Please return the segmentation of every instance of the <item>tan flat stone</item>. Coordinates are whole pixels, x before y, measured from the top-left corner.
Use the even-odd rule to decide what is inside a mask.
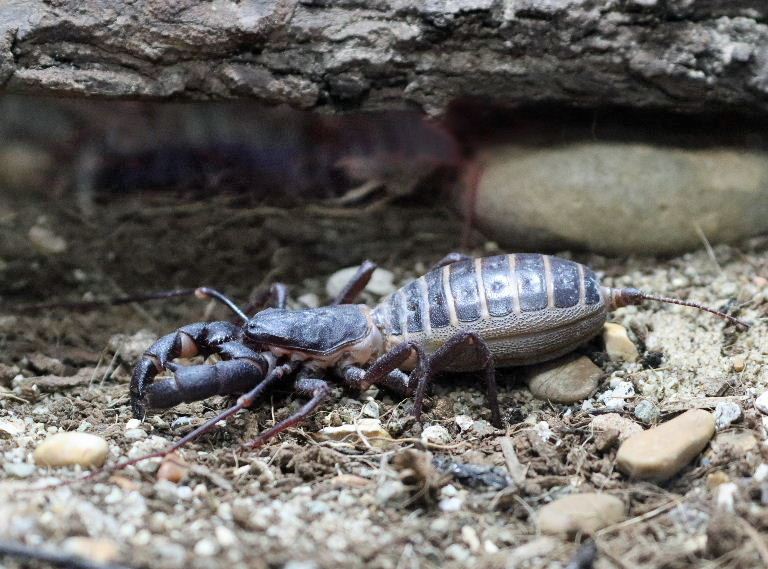
[[[637,348],[628,336],[626,329],[618,323],[605,323],[603,331],[603,337],[606,351],[611,360],[617,361],[636,362],[639,356]]]
[[[618,498],[607,494],[593,493],[582,493],[564,497],[542,507],[539,511],[537,522],[540,533],[555,535],[566,535],[571,536],[577,534],[589,535],[604,527],[623,521],[626,516],[626,509],[624,503]]]
[[[616,456],[617,468],[632,478],[659,481],[663,481],[671,478],[696,457],[706,446],[715,433],[715,419],[711,413],[697,409],[692,409],[675,418],[660,425],[630,437],[620,447]]]
[[[569,404],[584,400],[594,392],[603,371],[587,357],[583,356],[574,359],[560,360],[545,364],[534,366],[528,379],[528,386],[534,397],[551,402]]]

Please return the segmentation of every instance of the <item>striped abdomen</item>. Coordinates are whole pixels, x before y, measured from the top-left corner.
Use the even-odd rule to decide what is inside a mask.
[[[597,333],[605,320],[606,307],[596,275],[587,267],[561,258],[536,254],[510,254],[461,261],[433,270],[399,290],[383,301],[375,310],[376,318],[390,343],[412,340],[423,343],[428,351],[433,351],[459,330],[466,330],[479,334],[487,341],[499,364],[514,365],[528,364],[553,358],[570,351]],[[474,368],[471,362],[458,362],[456,368]]]

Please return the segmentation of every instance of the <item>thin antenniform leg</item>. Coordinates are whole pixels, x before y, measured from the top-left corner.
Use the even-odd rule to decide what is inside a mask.
[[[255,439],[243,445],[243,447],[252,449],[262,446],[270,439],[289,428],[303,421],[315,411],[330,395],[331,391],[327,382],[321,379],[315,378],[303,378],[296,381],[296,390],[301,393],[311,395],[311,399],[300,408],[297,412],[263,432]]]
[[[113,306],[145,301],[184,297],[194,296],[196,289],[174,289],[176,290],[161,291],[102,300],[41,303],[27,304],[16,307],[21,311],[32,310],[42,310],[59,308],[80,309],[87,310],[104,306]]]
[[[673,297],[665,297],[651,294],[643,293],[642,298],[646,300],[661,302],[680,305],[695,308],[718,316],[746,329],[750,328],[749,324],[742,320],[725,313],[701,304],[695,302],[672,298]]]
[[[491,411],[491,422],[496,428],[501,428],[502,424],[500,409],[498,401],[498,391],[495,376],[495,370],[493,358],[486,342],[479,335],[469,332],[460,332],[450,338],[433,354],[428,357],[423,367],[423,371],[418,380],[414,402],[414,415],[418,419],[420,415],[423,401],[427,386],[434,376],[445,369],[460,355],[473,348],[478,356],[478,362],[484,370],[487,390],[488,405]]]
[[[742,320],[729,315],[723,312],[696,302],[690,301],[648,293],[636,288],[615,288],[603,287],[603,293],[606,297],[608,306],[610,310],[630,305],[640,305],[643,301],[647,300],[679,305],[695,308],[712,314],[729,321],[746,329],[750,329],[750,325]]]
[[[344,287],[330,305],[348,304],[354,302],[355,300],[364,289],[370,280],[373,273],[377,269],[377,264],[365,259],[358,269],[356,273]]]
[[[226,306],[245,323],[248,322],[249,318],[242,309],[239,308],[235,302],[218,290],[208,287],[198,287],[194,292],[195,296],[202,299],[210,298],[219,302]]]

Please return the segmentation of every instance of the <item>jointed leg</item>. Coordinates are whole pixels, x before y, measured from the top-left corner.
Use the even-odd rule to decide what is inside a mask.
[[[460,332],[449,339],[446,343],[427,359],[423,366],[423,373],[419,376],[414,401],[414,416],[419,417],[427,386],[434,376],[447,368],[462,353],[471,349],[475,349],[478,360],[484,371],[487,390],[488,405],[491,411],[491,423],[499,429],[502,425],[493,357],[486,342],[479,335],[469,332]]]
[[[377,267],[377,265],[371,261],[365,260],[358,269],[356,273],[344,287],[330,305],[348,304],[354,302],[355,300],[364,289]]]
[[[247,443],[243,446],[247,448],[254,448],[259,447],[278,434],[291,427],[303,421],[315,411],[325,399],[329,397],[331,391],[329,386],[326,381],[316,378],[301,378],[297,380],[295,387],[299,394],[310,395],[311,399],[306,403],[294,414],[261,433],[257,438]]]

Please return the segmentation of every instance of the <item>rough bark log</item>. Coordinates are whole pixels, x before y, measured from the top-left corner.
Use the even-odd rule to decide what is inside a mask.
[[[622,105],[690,112],[733,109],[764,114],[768,108],[768,2],[761,0],[377,0],[368,1],[224,0],[138,0],[129,3],[110,0],[6,0],[0,4],[0,89],[9,92],[40,92],[82,96],[168,98],[248,98],[306,108],[326,107],[333,110],[413,106],[438,114],[456,97],[486,97],[503,104],[549,103],[585,106]]]

